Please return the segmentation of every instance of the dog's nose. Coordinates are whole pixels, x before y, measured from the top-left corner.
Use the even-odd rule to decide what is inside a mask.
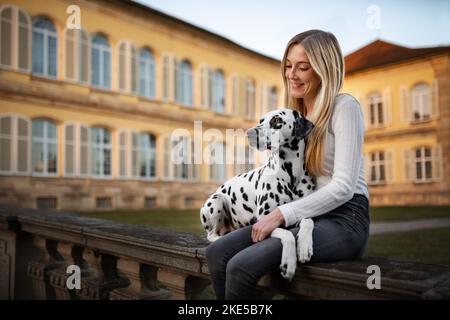
[[[249,129],[248,129],[246,133],[248,137],[249,136],[256,136],[257,134],[257,130],[255,128],[251,128]]]

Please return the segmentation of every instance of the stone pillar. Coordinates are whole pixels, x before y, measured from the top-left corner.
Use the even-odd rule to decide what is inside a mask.
[[[86,263],[85,271],[82,272],[81,285],[81,289],[77,291],[77,295],[84,300],[104,300],[109,299],[109,294],[113,289],[125,287],[130,283],[127,279],[118,276],[116,267],[117,263],[117,258],[106,254],[101,254],[95,250],[87,247],[84,251],[84,259]]]
[[[27,271],[27,275],[32,278],[34,298],[40,300],[48,300],[55,299],[55,293],[49,282],[49,272],[54,269],[59,267],[63,264],[62,258],[58,253],[56,249],[56,242],[38,236],[34,236],[33,242],[35,249],[42,255],[41,259],[34,261],[29,261]]]
[[[175,271],[169,270],[160,269],[158,272],[158,280],[171,291],[172,295],[171,296],[172,299],[177,300],[192,299],[206,287],[210,283],[209,280],[189,275],[190,274],[180,273]]]
[[[170,291],[163,289],[158,289],[157,284],[157,269],[158,268],[138,263],[140,262],[120,258],[117,263],[117,270],[121,273],[129,280],[129,285],[124,288],[114,289],[110,294],[110,300],[138,300],[161,299],[170,299]]]

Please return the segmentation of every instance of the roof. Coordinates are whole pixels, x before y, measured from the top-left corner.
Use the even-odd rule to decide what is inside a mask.
[[[227,38],[185,21],[172,16],[132,0],[116,0],[123,3],[134,7],[141,10],[146,13],[158,16],[165,20],[169,22],[180,24],[180,25],[202,33],[210,36],[235,48],[239,50],[243,50],[249,53],[279,64],[281,63],[281,61],[272,57],[265,55],[253,50],[249,49],[234,42]]]
[[[433,47],[425,48],[410,48],[397,45],[381,40],[377,40],[369,44],[346,56],[345,57],[346,75],[371,68],[390,64],[436,54],[443,53],[450,53],[450,46]]]

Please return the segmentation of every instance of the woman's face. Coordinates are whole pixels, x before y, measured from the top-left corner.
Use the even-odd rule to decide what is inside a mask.
[[[285,75],[290,89],[290,93],[293,98],[311,98],[317,95],[318,90],[320,86],[320,77],[315,73],[310,64],[304,47],[300,44],[291,45],[287,55],[285,67]]]

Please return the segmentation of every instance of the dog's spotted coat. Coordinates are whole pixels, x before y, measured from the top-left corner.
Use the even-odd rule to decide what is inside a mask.
[[[301,116],[299,112],[291,109],[279,109],[268,113],[260,121],[259,125],[247,131],[250,145],[261,151],[269,149],[271,153],[267,163],[260,167],[232,178],[219,187],[217,191],[210,196],[200,211],[201,222],[206,232],[209,241],[214,241],[228,232],[253,224],[261,218],[271,212],[280,205],[302,198],[315,190],[315,184],[305,168],[304,159],[305,138],[313,127],[312,123]],[[291,232],[283,229],[277,228],[270,236],[280,238],[283,244],[283,256],[281,266],[282,275],[290,280],[296,269],[295,242]],[[301,229],[305,232],[312,233],[312,220],[307,227]],[[301,261],[309,260],[311,253],[311,248],[305,248],[307,258]],[[277,145],[272,146],[273,141],[278,141]]]

